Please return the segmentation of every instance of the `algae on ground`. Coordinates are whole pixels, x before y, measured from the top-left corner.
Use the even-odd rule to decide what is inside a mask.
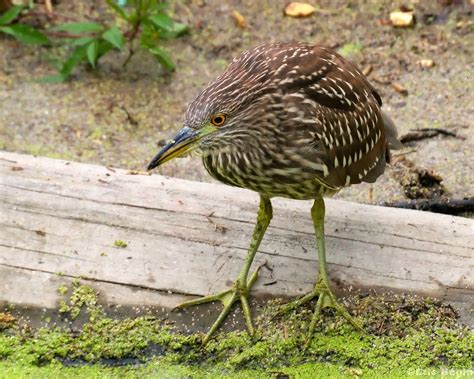
[[[114,242],[114,246],[121,248],[126,248],[128,245],[125,241],[121,240],[115,240]]]
[[[133,318],[115,319],[108,317],[97,299],[97,291],[76,281],[69,290],[61,285],[60,293],[72,292],[70,298],[61,305],[61,312],[74,320],[82,311],[87,319],[79,329],[53,326],[32,330],[27,324],[17,321],[0,333],[0,370],[11,378],[23,372],[36,376],[53,375],[57,377],[75,374],[137,377],[147,375],[175,377],[273,377],[284,374],[299,377],[311,377],[311,373],[318,372],[321,376],[370,377],[385,375],[402,377],[415,372],[441,375],[444,370],[458,370],[449,372],[468,373],[473,369],[474,343],[474,332],[457,324],[455,315],[451,308],[433,300],[399,296],[387,301],[383,297],[358,296],[348,299],[351,311],[368,332],[364,334],[354,330],[338,316],[328,312],[318,325],[308,349],[304,349],[307,328],[312,309],[304,307],[297,312],[276,316],[281,304],[271,300],[256,319],[256,335],[253,339],[245,332],[221,333],[204,346],[200,343],[202,337],[198,334],[186,335],[180,334],[164,321],[150,315]],[[127,365],[121,368],[105,367],[113,365]]]

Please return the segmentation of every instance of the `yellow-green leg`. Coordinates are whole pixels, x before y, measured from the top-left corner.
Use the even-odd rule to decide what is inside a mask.
[[[301,298],[289,304],[284,310],[285,312],[294,309],[318,296],[318,298],[313,316],[310,325],[308,335],[308,341],[310,340],[321,313],[321,309],[325,307],[332,307],[357,329],[363,330],[347,311],[343,305],[339,303],[336,297],[330,289],[327,271],[325,248],[324,226],[325,208],[323,197],[317,197],[314,202],[311,212],[313,222],[315,229],[316,240],[319,260],[319,276],[313,290]]]
[[[261,195],[257,220],[244,265],[237,279],[232,287],[225,291],[217,294],[207,296],[192,300],[180,304],[175,308],[180,308],[217,301],[222,301],[224,308],[210,329],[203,341],[205,344],[220,326],[229,313],[234,303],[240,300],[249,334],[254,335],[254,330],[251,315],[251,311],[248,300],[250,289],[255,282],[258,276],[259,269],[256,270],[248,280],[248,274],[259,245],[272,218],[272,206],[269,198]]]

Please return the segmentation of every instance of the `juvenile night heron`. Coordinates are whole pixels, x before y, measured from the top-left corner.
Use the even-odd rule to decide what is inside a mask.
[[[330,49],[303,43],[294,42],[265,44],[246,51],[234,60],[220,76],[205,87],[189,105],[184,117],[184,126],[173,139],[156,155],[148,166],[150,170],[174,158],[194,151],[200,153],[205,167],[212,177],[226,184],[250,189],[261,194],[257,219],[245,263],[233,286],[224,292],[185,302],[178,308],[220,300],[225,307],[207,334],[205,341],[217,330],[230,311],[233,304],[240,301],[250,335],[254,332],[248,298],[250,289],[257,277],[258,270],[249,278],[249,269],[272,217],[271,197],[280,197],[295,199],[314,199],[311,215],[314,223],[319,261],[319,277],[312,292],[293,303],[292,308],[318,297],[314,314],[310,326],[311,335],[322,307],[332,307],[357,328],[356,323],[330,290],[325,257],[324,224],[325,209],[323,196],[332,194],[349,185],[364,182],[374,182],[382,173],[390,157],[389,148],[399,148],[396,130],[391,120],[381,109],[381,98],[359,70],[352,64]]]

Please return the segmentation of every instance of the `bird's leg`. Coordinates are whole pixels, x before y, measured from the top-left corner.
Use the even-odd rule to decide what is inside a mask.
[[[319,277],[312,292],[319,295],[315,310],[311,322],[309,332],[309,336],[311,336],[314,330],[318,318],[320,314],[321,308],[328,307],[332,307],[357,329],[362,330],[358,323],[353,319],[344,306],[340,303],[332,292],[329,287],[329,281],[327,271],[325,248],[324,221],[325,217],[325,208],[324,199],[320,196],[316,198],[311,211],[312,218],[315,229],[316,240],[319,260]]]
[[[210,329],[202,343],[207,342],[211,336],[219,327],[229,313],[233,304],[240,299],[249,334],[254,335],[254,330],[251,315],[251,311],[248,300],[250,289],[255,282],[258,276],[259,268],[254,272],[248,280],[248,274],[258,248],[272,217],[272,206],[269,198],[261,195],[257,220],[244,265],[238,277],[233,286],[224,292],[195,299],[180,304],[175,308],[180,308],[195,305],[217,301],[221,301],[224,306],[224,308]]]
[[[357,329],[362,330],[358,323],[352,317],[341,303],[337,299],[330,289],[327,271],[325,248],[324,225],[325,207],[323,198],[320,196],[316,198],[311,211],[312,218],[315,229],[316,240],[319,260],[319,276],[313,290],[301,298],[289,304],[284,311],[292,310],[318,296],[318,298],[313,316],[310,325],[308,336],[310,339],[313,333],[322,308],[327,307],[332,307],[350,323]]]

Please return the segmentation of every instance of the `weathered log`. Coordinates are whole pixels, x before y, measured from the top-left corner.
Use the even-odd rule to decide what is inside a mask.
[[[0,152],[1,191],[0,270],[0,305],[10,303],[49,308],[56,307],[60,297],[56,289],[61,282],[79,277],[97,287],[109,303],[127,305],[150,305],[168,308],[191,296],[207,294],[225,288],[237,275],[243,261],[256,216],[258,197],[255,193],[218,184],[193,182],[154,175],[131,175],[124,170],[4,152]],[[375,288],[427,295],[451,302],[467,316],[466,320],[471,323],[474,292],[474,220],[417,211],[358,204],[345,201],[327,199],[326,233],[329,273],[335,288]],[[317,262],[309,202],[274,199],[274,217],[256,258],[255,267],[266,262],[253,291],[253,295],[296,296],[310,290],[315,281]],[[115,246],[117,240],[126,241],[127,247]]]

